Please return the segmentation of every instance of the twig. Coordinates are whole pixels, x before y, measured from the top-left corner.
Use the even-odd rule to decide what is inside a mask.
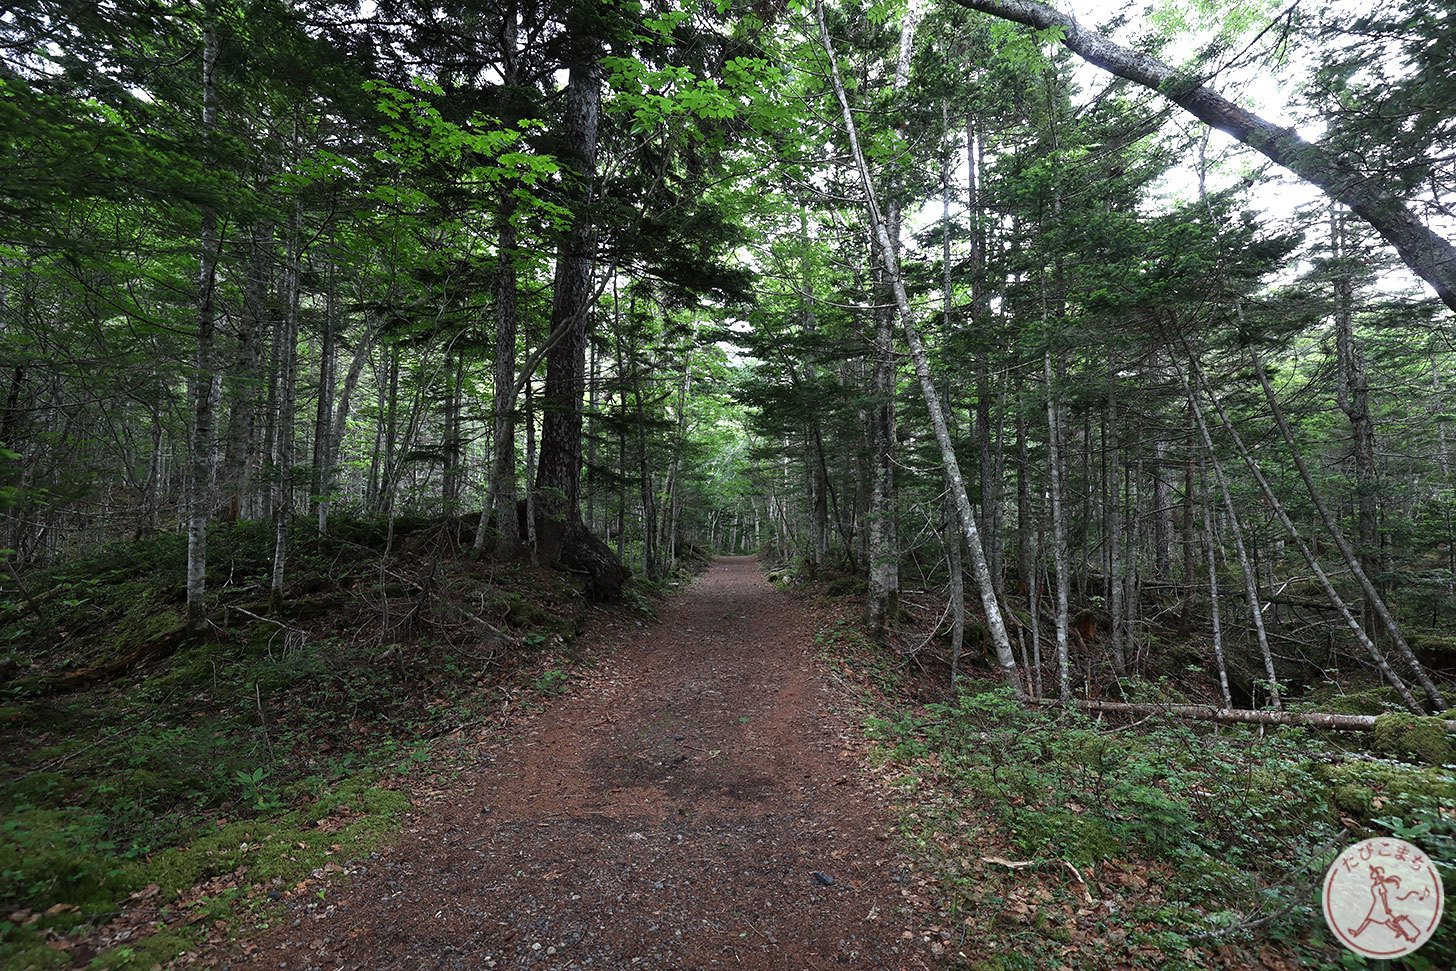
[[[259,684],[255,680],[255,699],[260,721],[260,726],[263,732],[265,741],[269,754],[269,761],[272,762],[274,758],[274,754],[270,734],[267,727],[265,714],[262,704]]]
[[[259,615],[242,607],[235,605],[229,605],[227,609],[236,611],[256,620],[268,623],[273,624],[283,629],[302,633],[306,632],[301,628],[296,627],[274,619]]]

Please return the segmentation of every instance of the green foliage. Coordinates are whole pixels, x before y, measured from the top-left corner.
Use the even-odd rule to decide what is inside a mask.
[[[542,673],[533,680],[532,687],[537,693],[548,696],[558,695],[564,692],[570,677],[570,672],[562,668],[552,668]]]
[[[244,804],[257,811],[263,812],[282,808],[282,803],[265,783],[268,775],[267,769],[260,766],[249,771],[238,770],[234,775],[242,791],[242,797]]]
[[[416,561],[408,556],[390,561],[398,590],[381,595],[377,558],[389,536],[382,524],[339,517],[335,537],[297,537],[285,629],[262,618],[266,607],[247,598],[271,567],[272,529],[265,524],[239,524],[212,531],[221,588],[228,578],[243,592],[222,599],[251,608],[251,615],[232,610],[212,642],[191,641],[155,665],[71,694],[42,691],[52,672],[108,660],[149,638],[173,631],[180,594],[174,583],[186,552],[179,537],[167,535],[98,550],[90,557],[26,574],[27,585],[47,615],[39,618],[22,597],[0,603],[23,678],[9,685],[0,714],[0,749],[6,753],[6,777],[0,784],[0,916],[25,911],[35,920],[0,922],[0,966],[20,966],[39,960],[47,933],[65,933],[107,919],[128,896],[156,884],[166,900],[243,866],[247,884],[290,886],[327,862],[343,863],[386,837],[408,802],[401,780],[429,766],[439,726],[479,718],[526,650],[483,656],[477,628],[457,643],[427,627],[387,650],[355,640],[377,597],[415,598]],[[572,582],[529,574],[490,580],[491,565],[427,555],[449,593],[470,590],[472,613],[482,611],[510,642],[558,644],[574,632],[580,593]],[[103,966],[148,967],[189,944],[186,930],[143,939],[101,956]],[[535,684],[544,696],[562,691],[567,671],[555,668]],[[402,522],[395,525],[395,542],[430,535],[430,524]],[[230,919],[241,896],[216,904],[210,919]],[[442,632],[459,628],[460,613],[448,611]],[[369,553],[354,569],[339,564]]]
[[[1381,831],[1414,837],[1447,870],[1453,863],[1451,802],[1456,798],[1456,777],[1444,770],[1330,755],[1321,737],[1296,730],[1262,737],[1244,730],[1210,732],[1198,726],[1167,724],[1130,730],[1109,728],[1077,713],[1028,708],[1003,688],[986,686],[964,692],[953,702],[887,712],[870,719],[866,727],[911,794],[912,807],[903,824],[907,838],[934,859],[954,912],[984,913],[987,866],[966,860],[958,840],[974,838],[965,831],[988,825],[1018,856],[1037,868],[1066,860],[1086,875],[1127,870],[1162,873],[1156,895],[1136,894],[1124,901],[1115,925],[1136,936],[1151,925],[1167,929],[1146,941],[1173,960],[1217,930],[1220,940],[1248,940],[1239,927],[1252,919],[1266,925],[1259,933],[1321,961],[1329,953],[1320,934],[1311,939],[1305,931],[1317,917],[1306,903],[1328,860],[1329,843],[1342,840],[1341,818]],[[1037,954],[1042,944],[1027,938],[1018,947],[1023,954]],[[1434,954],[1446,946],[1444,936],[1432,945]]]

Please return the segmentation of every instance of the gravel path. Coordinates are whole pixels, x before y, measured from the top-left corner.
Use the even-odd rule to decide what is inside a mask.
[[[658,624],[620,623],[590,647],[604,662],[568,695],[525,724],[513,745],[482,754],[483,767],[461,777],[449,798],[415,811],[398,846],[329,894],[327,905],[295,913],[253,941],[233,966],[264,968],[590,968],[911,969],[927,967],[927,952],[909,934],[904,899],[908,873],[888,834],[889,816],[879,792],[859,774],[859,737],[814,656],[815,625],[802,602],[770,588],[752,558],[724,558],[670,602]]]

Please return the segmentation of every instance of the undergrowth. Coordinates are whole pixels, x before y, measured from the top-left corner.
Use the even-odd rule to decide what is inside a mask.
[[[1391,834],[1412,840],[1438,862],[1448,888],[1456,884],[1456,766],[1429,763],[1430,741],[1396,715],[1376,738],[1286,727],[1272,731],[1152,719],[1133,724],[1099,722],[1078,711],[1026,707],[999,683],[966,682],[953,700],[924,702],[926,691],[910,674],[910,659],[876,646],[847,618],[824,628],[818,636],[822,654],[860,693],[877,764],[898,801],[904,843],[934,876],[940,921],[924,933],[950,966],[985,971],[1042,968],[1239,968],[1252,966],[1365,967],[1364,960],[1338,946],[1326,928],[1319,901],[1319,881],[1338,850],[1369,835]],[[1456,966],[1456,931],[1448,918],[1434,940],[1396,967],[1425,971]]]
[[[266,525],[222,526],[211,536],[214,631],[77,691],[65,679],[181,628],[183,542],[173,535],[111,547],[85,559],[24,576],[0,596],[0,750],[0,967],[152,967],[218,931],[215,922],[301,892],[317,872],[334,872],[384,839],[408,805],[409,776],[439,770],[439,741],[485,720],[502,694],[518,684],[543,698],[561,692],[573,661],[565,652],[584,605],[577,584],[556,574],[470,560],[445,525],[397,523],[392,537],[381,524],[343,520],[328,538],[299,530],[282,611],[266,606],[272,530]]]

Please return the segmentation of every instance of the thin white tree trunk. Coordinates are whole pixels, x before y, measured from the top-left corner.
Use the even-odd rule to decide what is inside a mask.
[[[219,247],[217,214],[210,204],[201,208],[199,289],[196,357],[191,384],[192,416],[188,482],[186,594],[187,626],[194,634],[203,630],[206,607],[207,529],[211,511],[211,459],[213,451],[214,422],[212,393],[213,343],[216,320],[214,303],[216,267]],[[215,6],[210,1],[203,8],[202,107],[202,134],[208,166],[217,122],[215,73],[218,57]]]
[[[1232,701],[1223,646],[1217,568],[1216,547],[1206,485],[1203,490],[1202,515],[1207,551],[1207,564],[1211,619],[1212,646],[1218,673],[1222,697],[1226,708],[1232,708]]]
[[[1446,710],[1444,699],[1404,637],[1398,624],[1362,565],[1360,559],[1315,484],[1275,395],[1257,349],[1251,344],[1247,350],[1277,426],[1286,444],[1319,516],[1365,595],[1412,673],[1436,711]]]
[[[1114,669],[1117,676],[1122,677],[1127,674],[1126,653],[1126,615],[1124,573],[1122,504],[1122,463],[1119,444],[1117,385],[1117,366],[1114,358],[1108,367],[1107,406],[1105,418],[1106,451],[1105,480],[1107,484],[1107,534],[1105,539],[1109,554],[1107,584],[1108,602],[1111,615],[1111,634]]]
[[[1368,635],[1338,593],[1309,546],[1291,519],[1217,398],[1207,387],[1197,363],[1193,360],[1194,378],[1214,405],[1216,413],[1245,464],[1253,475],[1262,493],[1284,529],[1295,543],[1331,604],[1335,608],[1384,677],[1397,690],[1406,706],[1420,712],[1420,706],[1407,687],[1389,664],[1383,652]],[[1187,377],[1179,367],[1178,374],[1195,408],[1195,415],[1202,423],[1202,413],[1196,402],[1194,389],[1189,388]],[[1220,470],[1215,458],[1213,462],[1216,475]]]
[[[1215,452],[1213,441],[1195,392],[1182,368],[1175,361],[1173,366],[1180,380],[1204,442],[1208,461],[1228,519],[1243,578],[1245,596],[1265,669],[1272,706],[1277,710],[1282,707],[1276,673],[1262,614],[1262,605],[1258,593],[1256,576],[1244,542],[1242,526],[1232,499],[1224,472]]]
[[[818,2],[816,10],[821,39],[829,62],[832,85],[840,106],[851,151],[857,166],[865,195],[866,209],[894,296],[914,368],[937,442],[965,537],[998,663],[1007,682],[1020,697],[1025,694],[975,520],[943,411],[930,372],[928,358],[919,333],[900,270],[898,258],[889,236],[875,193],[873,179],[858,139],[857,128],[842,81],[832,43],[824,18],[823,3]]]
[[[1051,351],[1047,350],[1043,360],[1046,388],[1048,423],[1048,455],[1053,557],[1056,592],[1055,634],[1058,671],[1059,696],[1064,702],[1071,699],[1069,652],[1069,595],[1070,591],[1069,556],[1063,497],[1061,444],[1062,440],[1061,406],[1056,386]]]
[[[301,229],[301,211],[296,207],[289,243],[288,261],[284,278],[285,312],[279,338],[281,345],[279,358],[281,364],[278,422],[278,493],[274,511],[275,543],[270,586],[270,599],[276,608],[282,603],[287,552],[287,529],[293,513],[293,468],[295,461],[295,426],[298,322],[300,293]]]

